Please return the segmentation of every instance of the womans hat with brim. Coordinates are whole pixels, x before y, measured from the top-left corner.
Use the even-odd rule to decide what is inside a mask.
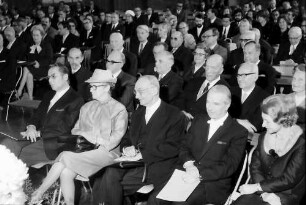
[[[84,82],[91,83],[116,83],[117,79],[113,77],[112,73],[110,72],[112,71],[107,70],[95,69],[95,70],[92,76],[87,80]]]

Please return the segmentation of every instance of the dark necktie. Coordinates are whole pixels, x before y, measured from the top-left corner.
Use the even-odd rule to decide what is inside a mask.
[[[139,56],[143,50],[143,43],[140,43],[139,50],[139,54],[138,52]]]
[[[222,35],[222,38],[225,39],[226,37],[226,28],[224,26],[224,29],[223,27],[224,31]]]
[[[203,93],[206,93],[208,91],[210,83],[207,83],[206,87],[204,88]]]

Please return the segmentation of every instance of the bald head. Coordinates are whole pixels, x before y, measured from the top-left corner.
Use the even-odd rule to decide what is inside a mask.
[[[246,32],[240,35],[240,43],[242,48],[244,48],[245,43],[251,40],[255,41],[256,37],[255,39],[255,33],[252,31],[246,31]]]
[[[15,39],[15,31],[13,27],[8,26],[4,31],[5,38],[10,42],[14,41]]]
[[[81,64],[84,58],[82,53],[80,49],[78,48],[71,48],[69,51],[67,59],[70,65],[72,73],[76,72],[81,66]]]
[[[116,33],[112,33],[110,36],[110,46],[112,50],[116,50],[121,51],[123,48],[124,42],[122,34],[118,32],[114,32]]]
[[[289,40],[291,45],[295,45],[299,44],[300,41],[302,37],[302,32],[301,28],[297,27],[291,27],[288,33],[289,36]]]
[[[237,77],[237,81],[240,88],[246,92],[247,92],[254,88],[256,84],[256,82],[258,78],[258,68],[257,64],[253,63],[246,62],[246,63],[241,64],[238,70]]]
[[[230,91],[226,86],[222,85],[215,85],[208,91],[206,104],[207,112],[210,118],[216,120],[221,118],[225,116],[231,103],[231,95]]]

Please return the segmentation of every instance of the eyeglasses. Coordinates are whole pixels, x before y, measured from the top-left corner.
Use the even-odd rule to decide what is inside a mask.
[[[142,96],[146,93],[146,91],[152,88],[153,87],[147,87],[149,88],[142,89],[134,90],[134,95],[137,95],[138,94]]]
[[[241,77],[245,78],[245,77],[256,73],[244,73],[242,74],[237,74],[236,77],[239,78],[243,78]]]
[[[203,35],[202,38],[204,39],[215,36],[216,35],[206,35],[208,36]]]
[[[300,36],[298,37],[289,37],[289,40],[296,40],[300,38]]]
[[[105,59],[106,62],[112,64],[121,63],[123,62],[120,62],[112,60]]]
[[[171,37],[171,40],[177,40],[179,39],[175,37]]]
[[[206,54],[205,53],[201,53],[193,52],[193,55],[197,56],[195,55],[200,56],[206,56]]]
[[[90,83],[89,87],[91,90],[91,87],[94,91],[95,90],[99,87],[107,86],[105,84],[99,85],[91,85]]]
[[[238,39],[242,42],[246,42],[252,40],[250,39]]]
[[[177,29],[185,29],[187,27],[180,27]]]

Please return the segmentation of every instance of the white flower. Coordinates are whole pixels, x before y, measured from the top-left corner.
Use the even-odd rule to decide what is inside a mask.
[[[2,165],[0,169],[0,205],[10,204],[24,204],[27,198],[23,191],[23,186],[24,182],[28,177],[28,169],[24,163],[20,160],[4,146],[0,144],[0,164]]]

